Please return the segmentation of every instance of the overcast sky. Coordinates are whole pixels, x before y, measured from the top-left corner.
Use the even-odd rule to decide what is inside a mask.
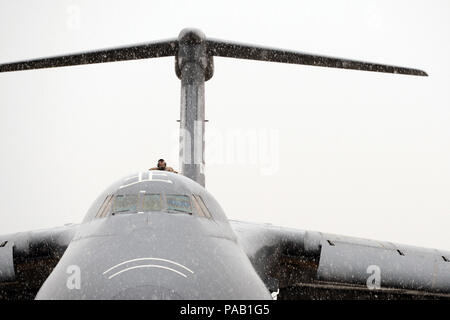
[[[420,1],[222,1],[48,1],[0,0],[0,63],[175,37],[183,27],[197,27],[212,37],[418,68],[431,74],[428,78],[215,58],[215,75],[206,85],[207,142],[206,175],[207,188],[221,204],[229,218],[443,249],[450,249],[450,24],[450,2],[446,0]],[[0,234],[80,222],[91,203],[108,185],[128,174],[154,166],[158,158],[165,158],[175,169],[179,168],[177,155],[180,83],[175,74],[173,57],[147,60],[0,74]]]

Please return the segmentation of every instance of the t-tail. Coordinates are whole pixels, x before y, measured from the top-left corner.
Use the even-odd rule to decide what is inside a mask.
[[[181,81],[180,126],[180,166],[182,174],[205,186],[205,92],[204,83],[213,76],[213,56],[305,65],[356,70],[420,76],[428,76],[426,72],[416,69],[340,58],[307,53],[232,42],[215,39],[206,38],[202,32],[196,29],[183,29],[177,38],[105,49],[37,59],[4,64],[0,64],[0,72],[9,72],[36,69],[132,60],[174,56],[176,74]]]

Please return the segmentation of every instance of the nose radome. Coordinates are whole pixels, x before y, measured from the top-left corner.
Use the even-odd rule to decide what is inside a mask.
[[[115,300],[183,300],[184,298],[178,294],[175,290],[159,286],[153,285],[143,285],[133,288],[129,288],[122,291],[112,298]]]

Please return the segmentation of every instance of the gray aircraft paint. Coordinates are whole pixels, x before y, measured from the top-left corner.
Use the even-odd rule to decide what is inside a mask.
[[[326,234],[315,232],[228,220],[217,202],[203,187],[186,177],[168,172],[141,172],[117,181],[101,194],[88,211],[82,224],[2,236],[0,242],[14,243],[14,259],[10,254],[2,256],[1,271],[10,270],[14,262],[34,258],[54,252],[60,252],[60,259],[48,275],[42,275],[43,284],[37,294],[36,299],[271,299],[270,292],[304,281],[352,284],[364,284],[368,277],[367,266],[375,264],[381,268],[381,287],[389,289],[414,290],[444,294],[450,293],[449,270],[450,263],[442,258],[450,256],[450,252],[399,245],[391,243]],[[172,213],[164,211],[140,213],[123,213],[99,218],[95,217],[104,200],[109,195],[142,192],[173,194],[200,194],[213,215],[211,219],[183,213]],[[299,269],[295,275],[280,262],[285,256],[298,262],[311,261],[317,264],[317,269]],[[80,289],[66,285],[72,274],[67,272],[75,267],[80,270]],[[437,267],[432,270],[433,279],[429,282],[432,264]],[[13,280],[10,274],[2,283]],[[288,275],[288,283],[280,274]]]
[[[141,44],[0,65],[0,72],[14,71],[171,56],[175,56],[175,71],[181,82],[180,135],[180,156],[183,176],[165,172],[143,172],[120,180],[107,189],[93,204],[80,225],[71,225],[59,228],[0,236],[0,244],[7,242],[0,250],[0,298],[34,298],[35,290],[39,299],[271,299],[271,292],[305,283],[319,290],[324,283],[333,290],[342,290],[329,281],[362,285],[367,278],[367,264],[377,264],[381,271],[381,284],[390,289],[413,290],[428,292],[450,293],[448,252],[410,247],[361,239],[356,239],[306,231],[232,221],[228,221],[220,206],[204,188],[204,83],[213,75],[213,56],[380,72],[425,76],[426,72],[419,70],[237,43],[207,38],[197,29],[184,29],[178,38]],[[166,211],[123,213],[97,218],[97,213],[107,195],[138,194],[143,191],[150,193],[201,195],[213,218]],[[26,269],[30,261],[44,261],[44,268],[36,264],[37,274]],[[421,296],[421,292],[413,292],[413,296]],[[285,292],[286,298],[296,297]],[[353,293],[357,298],[361,291]]]
[[[428,252],[416,250],[410,250],[392,248],[369,246],[333,241],[331,246],[327,241],[322,243],[322,247],[318,272],[318,278],[323,280],[356,284],[366,284],[368,276],[368,266],[375,265],[380,269],[381,285],[385,287],[404,288],[415,290],[421,290],[439,292],[450,292],[450,263],[443,260],[443,254],[435,250]]]
[[[0,248],[0,282],[6,282],[13,281],[15,278],[15,274],[13,260],[13,243],[8,241],[8,242],[4,241],[6,242],[3,242]]]
[[[64,255],[37,295],[36,299],[123,299],[127,298],[188,299],[271,299],[270,293],[253,268],[248,258],[236,241],[236,237],[220,207],[208,193],[197,183],[183,176],[167,172],[162,173],[149,171],[130,176],[115,183],[96,201],[83,222],[78,228]],[[94,217],[107,194],[138,193],[142,191],[150,193],[181,194],[200,194],[211,211],[212,219],[181,213],[156,212],[140,213],[123,213],[101,218]],[[69,289],[66,285],[67,278],[66,269],[72,265],[78,266],[81,271],[81,290]],[[154,179],[148,180],[149,174]]]

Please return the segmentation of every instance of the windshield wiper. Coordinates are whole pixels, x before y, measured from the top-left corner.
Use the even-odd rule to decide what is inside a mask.
[[[192,213],[187,211],[185,211],[178,209],[166,209],[167,212],[172,213],[182,213],[192,215]]]
[[[137,212],[135,211],[131,211],[128,209],[124,209],[126,210],[121,210],[113,212],[112,215],[114,215],[118,213],[131,212],[129,213],[133,212]]]

